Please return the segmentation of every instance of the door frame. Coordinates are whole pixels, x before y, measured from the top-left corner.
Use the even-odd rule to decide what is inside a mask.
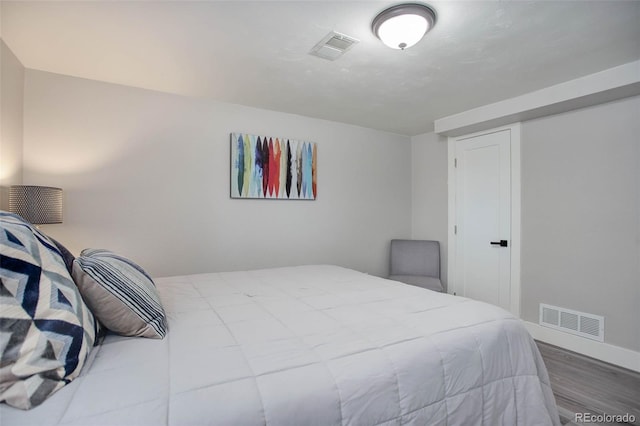
[[[456,257],[457,244],[455,231],[456,219],[456,171],[455,162],[457,141],[506,130],[510,130],[511,172],[511,233],[510,308],[510,312],[517,317],[520,318],[520,308],[521,284],[520,280],[521,232],[521,122],[464,135],[448,137],[447,145],[448,149],[448,252],[447,270],[448,274],[447,291],[452,294],[459,292],[459,283],[457,282]]]

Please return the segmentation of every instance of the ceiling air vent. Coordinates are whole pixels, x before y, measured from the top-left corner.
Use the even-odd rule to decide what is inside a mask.
[[[359,42],[357,39],[334,31],[332,31],[319,42],[313,48],[310,52],[310,54],[321,58],[333,61],[339,58],[355,44]]]

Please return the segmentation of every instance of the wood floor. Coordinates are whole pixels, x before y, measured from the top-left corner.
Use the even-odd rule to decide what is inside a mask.
[[[580,424],[599,425],[611,424],[613,422],[599,423],[575,421],[575,413],[582,413],[618,415],[628,414],[635,417],[635,421],[620,424],[627,424],[640,425],[640,373],[635,372],[557,347],[542,342],[536,341],[548,370],[552,387],[561,417],[562,423],[568,425]]]

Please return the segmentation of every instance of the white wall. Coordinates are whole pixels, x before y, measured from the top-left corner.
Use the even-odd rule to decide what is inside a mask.
[[[640,352],[640,225],[640,96],[596,106],[526,122],[522,125],[522,317],[537,324],[539,302],[605,316],[605,342]]]
[[[0,172],[0,209],[8,210],[8,190],[9,186],[22,183],[23,143],[23,94],[25,69],[13,53],[0,38]]]
[[[448,196],[447,187],[447,138],[431,133],[411,137],[412,145],[412,239],[436,240],[440,242],[441,262],[441,280],[446,290],[447,284],[447,225],[448,219],[447,200]]]
[[[64,189],[64,224],[42,227],[77,254],[84,247],[105,247],[129,256],[156,276],[313,263],[332,263],[379,275],[387,275],[389,239],[410,237],[411,211],[410,138],[363,128],[276,112],[183,97],[36,71],[27,70],[25,86],[24,183],[58,186]],[[242,132],[318,142],[318,197],[317,201],[239,200],[229,198],[230,132]]]

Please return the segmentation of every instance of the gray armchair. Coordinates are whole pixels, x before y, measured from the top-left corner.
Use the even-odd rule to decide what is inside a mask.
[[[444,291],[440,279],[440,247],[438,241],[422,240],[407,240],[395,239],[391,241],[390,258],[390,279],[421,287],[440,292]]]

